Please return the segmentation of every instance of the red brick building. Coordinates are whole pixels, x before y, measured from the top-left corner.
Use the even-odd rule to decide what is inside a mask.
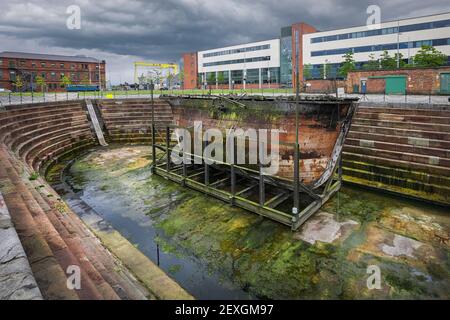
[[[84,84],[101,85],[104,89],[106,81],[106,61],[84,56],[70,56],[39,54],[15,52],[2,52],[0,55],[0,88],[7,89],[13,91],[41,91],[40,87],[36,82],[36,77],[41,75],[45,80],[47,91],[66,91],[61,81],[65,75],[70,79],[72,84]],[[15,85],[15,81],[19,75],[23,83],[23,87],[18,89]]]
[[[352,71],[348,74],[345,86],[347,93],[358,93],[379,94],[385,93],[390,94],[450,94],[450,67],[437,67],[435,68],[407,68],[395,70]]]
[[[184,89],[193,89],[197,88],[198,84],[198,77],[197,73],[198,65],[197,52],[192,52],[194,53],[187,53],[183,54],[184,78]]]

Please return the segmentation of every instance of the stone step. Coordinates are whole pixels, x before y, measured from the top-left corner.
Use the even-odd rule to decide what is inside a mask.
[[[39,230],[31,214],[20,195],[22,180],[9,160],[9,156],[6,150],[0,147],[0,178],[7,187],[2,189],[3,197],[10,211],[11,217],[24,249],[31,267],[37,283],[42,294],[45,299],[60,300],[71,300],[78,299],[76,292],[68,289],[66,284],[67,278],[63,269],[56,259],[44,237]]]
[[[102,299],[113,300],[119,299],[112,287],[106,282],[97,270],[90,259],[85,253],[81,245],[81,241],[80,237],[84,233],[78,233],[73,231],[69,224],[65,223],[68,215],[68,209],[64,209],[64,214],[61,212],[55,209],[55,203],[50,203],[44,200],[42,195],[34,188],[30,188],[31,191],[36,199],[40,199],[40,207],[44,209],[46,215],[54,228],[65,243],[71,252],[78,261],[80,267],[90,283],[91,282],[95,289],[99,292]]]
[[[394,151],[373,148],[348,145],[344,145],[344,151],[357,154],[366,155],[397,160],[431,165],[443,167],[450,168],[450,159],[446,158],[432,156]]]
[[[57,120],[61,122],[72,121],[84,119],[88,120],[84,113],[69,113],[67,114],[49,115],[49,116],[38,118],[40,117],[34,118],[34,117],[23,119],[19,121],[14,122],[10,122],[4,125],[0,126],[0,132],[2,138],[5,134],[13,129],[21,128],[28,125],[41,123],[42,124],[51,121],[53,122]]]
[[[116,124],[109,124],[106,126],[108,130],[122,129],[126,130],[131,129],[144,129],[151,130],[151,124],[140,123],[136,124],[118,124],[114,123]],[[161,126],[171,125],[173,123],[169,122],[165,122],[162,121],[158,122],[158,125]]]
[[[444,110],[438,110],[430,108],[431,109],[409,108],[404,108],[382,107],[369,107],[362,105],[360,105],[357,110],[357,112],[380,113],[386,113],[406,115],[429,116],[450,117],[450,109]]]
[[[441,132],[450,133],[450,125],[440,124],[435,124],[416,122],[389,121],[371,119],[367,119],[353,118],[352,124],[367,126],[372,126],[388,128],[404,129],[413,130],[417,130],[434,131]]]
[[[343,155],[343,160],[362,162],[368,163],[381,166],[387,166],[387,167],[404,169],[413,171],[417,171],[431,174],[436,175],[450,176],[450,169],[446,167],[421,163],[413,162],[402,160],[380,157],[382,156],[375,156],[349,152],[344,150]]]
[[[32,144],[42,140],[43,139],[48,138],[62,134],[74,133],[82,131],[90,130],[89,124],[85,123],[80,124],[67,126],[67,124],[61,125],[60,127],[56,127],[48,128],[45,132],[44,130],[30,131],[30,133],[23,134],[17,137],[17,139],[12,142],[8,147],[15,152],[20,154],[20,150],[30,144]]]
[[[84,233],[76,233],[69,231],[61,221],[67,217],[67,212],[62,213],[60,210],[66,210],[57,199],[59,196],[52,191],[46,190],[42,192],[36,190],[42,191],[46,184],[44,180],[38,179],[39,181],[30,181],[26,180],[23,184],[25,188],[22,190],[21,195],[33,216],[38,226],[42,228],[41,232],[52,250],[54,256],[58,258],[63,270],[67,270],[67,266],[76,265],[81,268],[82,284],[82,289],[76,291],[81,299],[119,299],[114,291],[96,270],[79,245],[80,237]],[[17,169],[21,166],[16,162],[14,167]],[[61,209],[57,210],[58,206]]]
[[[426,138],[430,139],[439,140],[450,141],[450,133],[412,129],[403,129],[383,127],[373,126],[369,126],[352,123],[351,127],[350,132],[360,132],[381,134],[399,136],[407,137]]]
[[[407,145],[424,147],[431,148],[446,149],[450,149],[450,140],[447,141],[424,138],[409,137],[389,135],[373,133],[369,133],[353,131],[350,131],[346,139],[353,139],[368,140],[375,141],[388,142]]]
[[[368,172],[372,174],[377,174],[394,177],[401,179],[413,181],[450,188],[450,177],[446,176],[427,173],[419,171],[415,171],[406,169],[394,168],[386,166],[378,165],[366,162],[355,161],[344,159],[343,164],[344,168],[351,169]]]
[[[392,151],[401,152],[420,155],[425,155],[430,156],[450,159],[450,149],[446,149],[434,148],[419,146],[404,144],[393,143],[389,142],[379,141],[360,139],[347,138],[345,141],[345,145],[350,146],[355,146],[367,148],[372,148],[379,149],[387,151]]]
[[[152,120],[148,118],[123,118],[119,119],[109,120],[104,121],[107,126],[118,125],[137,125],[141,124],[142,125],[147,126],[152,124]],[[158,123],[158,124],[163,123],[172,123],[172,117],[155,117],[155,124]]]
[[[35,157],[31,158],[28,164],[37,172],[41,172],[41,168],[48,162],[59,158],[63,154],[79,149],[79,147],[84,146],[98,145],[97,141],[91,137],[83,139],[74,140],[70,139],[64,140],[54,144],[39,152]]]
[[[382,185],[397,186],[406,189],[419,191],[428,194],[428,198],[433,197],[439,198],[446,202],[450,203],[450,188],[442,186],[429,184],[422,182],[413,180],[403,179],[399,177],[379,174],[377,174],[361,170],[343,167],[343,175],[350,176],[379,183],[384,184]]]
[[[80,107],[78,108],[65,109],[57,110],[51,110],[39,112],[22,113],[14,115],[7,117],[0,117],[0,125],[4,125],[11,122],[15,122],[23,120],[40,119],[53,116],[60,115],[78,115],[85,114],[85,111]]]
[[[62,103],[47,103],[44,105],[31,106],[27,106],[25,105],[10,109],[12,107],[8,106],[6,110],[1,113],[2,114],[6,116],[28,113],[33,112],[39,112],[51,110],[59,110],[57,111],[63,110],[67,110],[75,108],[80,108],[82,107],[81,102],[77,102],[73,103],[66,103],[68,104]]]
[[[63,269],[67,271],[70,266],[79,266],[81,269],[81,281],[82,285],[80,290],[75,290],[81,299],[86,299],[90,300],[95,299],[101,299],[102,297],[95,286],[87,275],[80,262],[64,241],[49,219],[50,212],[45,213],[35,200],[27,188],[25,187],[21,189],[21,195],[24,202],[30,211],[38,228],[48,244],[54,255]]]
[[[49,130],[51,128],[58,128],[62,126],[67,127],[74,126],[82,124],[87,123],[87,119],[83,116],[84,117],[76,118],[70,121],[52,120],[44,122],[29,124],[31,125],[20,126],[16,126],[3,135],[3,140],[0,140],[4,142],[8,147],[13,142],[14,142],[17,136],[28,133],[33,131],[37,134],[40,132]]]
[[[69,140],[73,141],[81,139],[89,138],[93,138],[90,128],[84,128],[84,129],[73,131],[71,131],[56,135],[50,135],[43,138],[47,139],[34,141],[35,143],[28,145],[28,144],[24,147],[18,150],[18,155],[27,161],[29,156],[33,157],[37,153],[38,153],[42,150],[47,146],[62,141]]]
[[[412,122],[418,123],[445,124],[450,125],[450,116],[448,117],[440,116],[420,115],[399,114],[393,113],[374,113],[358,111],[355,115],[353,119],[368,119],[386,121]]]

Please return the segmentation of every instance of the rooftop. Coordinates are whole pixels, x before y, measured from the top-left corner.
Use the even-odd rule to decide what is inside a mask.
[[[97,63],[101,62],[98,59],[82,55],[70,56],[61,55],[39,54],[32,53],[16,52],[10,52],[6,51],[0,53],[0,57],[7,58],[30,59],[43,60],[66,61],[76,62]]]

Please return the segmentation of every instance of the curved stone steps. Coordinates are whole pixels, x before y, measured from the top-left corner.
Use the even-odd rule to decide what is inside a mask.
[[[400,152],[405,153],[430,156],[450,159],[450,149],[434,148],[424,146],[420,146],[408,144],[402,144],[383,141],[378,141],[361,139],[347,138],[346,141],[346,145],[353,146],[362,147],[366,147],[388,151]]]
[[[54,103],[44,103],[46,104],[41,106],[37,105],[30,105],[8,106],[8,110],[6,110],[2,112],[3,116],[13,115],[18,114],[23,114],[26,112],[35,111],[47,111],[51,110],[55,111],[55,107],[57,110],[68,109],[79,108],[81,107],[81,103],[82,102],[78,101],[74,103],[60,103],[62,102]]]
[[[408,136],[385,135],[385,134],[372,133],[355,131],[350,131],[346,139],[370,140],[371,141],[379,141],[381,142],[388,141],[392,143],[415,146],[420,146],[432,148],[445,149],[450,149],[450,141],[441,140],[435,139],[423,138],[419,138]]]
[[[450,125],[450,117],[439,116],[421,115],[399,114],[394,113],[390,112],[383,113],[379,112],[380,113],[366,112],[358,111],[356,115],[359,119],[376,120],[392,121],[413,122],[426,123],[445,124]]]
[[[64,152],[72,150],[79,147],[79,146],[84,145],[91,143],[95,143],[96,142],[94,138],[90,137],[89,139],[78,140],[78,141],[70,139],[63,140],[47,147],[45,149],[41,150],[35,155],[27,161],[27,164],[37,172],[40,172],[42,167],[46,162],[58,157],[59,155],[64,153]]]
[[[23,201],[21,194],[26,188],[10,159],[8,154],[5,149],[0,146],[0,176],[3,184],[7,183],[7,187],[2,188],[4,199],[10,211],[12,219],[31,266],[33,273],[44,298],[48,299],[67,300],[78,299],[78,295],[73,290],[69,290],[66,284],[67,278],[64,271],[53,254],[49,246],[44,237],[39,230],[28,208]]]
[[[92,133],[89,128],[85,128],[80,130],[75,131],[71,131],[58,135],[52,135],[47,139],[39,140],[35,143],[30,145],[26,148],[19,149],[17,154],[22,158],[28,163],[30,157],[35,157],[41,155],[44,150],[44,152],[48,150],[48,146],[52,146],[56,143],[59,143],[63,141],[72,141],[70,142],[78,141],[84,139],[93,138]]]
[[[406,108],[384,107],[372,107],[361,105],[358,108],[358,112],[379,113],[386,113],[393,114],[408,115],[427,116],[450,117],[450,109],[446,108],[447,107],[441,108],[443,107],[429,109],[419,108]]]
[[[422,130],[414,129],[404,129],[384,127],[360,125],[353,122],[351,126],[350,132],[360,132],[381,134],[408,137],[425,138],[439,140],[450,141],[450,133],[443,132]]]
[[[415,130],[436,131],[441,132],[450,133],[450,125],[430,123],[414,122],[392,121],[380,120],[366,119],[358,118],[358,117],[353,120],[352,124],[368,126],[373,126],[387,128],[389,128]]]
[[[80,106],[75,108],[64,108],[57,110],[50,110],[39,112],[35,111],[25,112],[10,116],[2,116],[0,119],[0,125],[4,125],[8,123],[15,122],[25,119],[36,119],[45,118],[49,116],[60,115],[70,114],[77,113],[84,113],[84,111]]]
[[[71,133],[84,132],[91,129],[88,124],[84,122],[79,123],[81,124],[74,124],[68,127],[66,123],[59,126],[37,130],[18,136],[8,147],[16,153],[21,154],[22,149],[26,149],[29,144],[35,145],[35,143],[51,137],[55,135],[65,134]],[[45,133],[40,133],[43,131]]]
[[[20,121],[16,122],[12,122],[7,125],[0,127],[0,141],[6,141],[4,137],[10,136],[9,132],[10,132],[14,129],[21,129],[27,125],[38,125],[40,122],[42,126],[47,123],[53,123],[57,121],[70,124],[70,123],[86,119],[87,122],[87,117],[83,114],[77,113],[79,114],[74,114],[69,116],[65,114],[56,115],[52,116],[49,116],[45,118],[37,118],[27,119]]]

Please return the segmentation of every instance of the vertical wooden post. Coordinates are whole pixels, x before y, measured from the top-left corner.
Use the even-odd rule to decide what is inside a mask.
[[[235,152],[235,137],[233,136],[232,148],[231,153],[232,151],[232,157],[230,165],[231,183],[231,204],[234,205],[234,199],[236,191],[236,182],[235,165],[234,167],[236,157]],[[226,150],[229,151],[231,150]]]
[[[153,167],[153,173],[155,172],[156,166],[156,144],[155,146],[156,140],[155,125],[154,110],[154,106],[153,87],[153,81],[151,81],[151,96],[152,116],[152,158],[153,164],[152,169]]]
[[[264,176],[262,170],[263,169],[262,164],[263,163],[259,162],[259,203],[261,207],[264,206],[265,200],[265,191],[264,180]]]
[[[167,158],[166,161],[167,161],[166,165],[166,169],[168,173],[170,170],[170,128],[168,125],[166,128],[166,149],[167,155],[166,153]]]
[[[296,139],[294,147],[294,184],[293,188],[294,192],[294,199],[293,214],[297,214],[299,209],[299,87],[299,35],[297,30],[295,34],[296,56],[296,79],[295,77],[296,85],[296,98],[295,119],[295,123]]]
[[[209,186],[210,180],[209,182],[210,178],[209,165],[207,163],[205,158],[203,156],[204,164],[204,182],[206,186]],[[204,150],[208,144],[208,140],[207,140],[203,143],[205,143],[205,147],[202,151],[202,154],[204,154]]]

